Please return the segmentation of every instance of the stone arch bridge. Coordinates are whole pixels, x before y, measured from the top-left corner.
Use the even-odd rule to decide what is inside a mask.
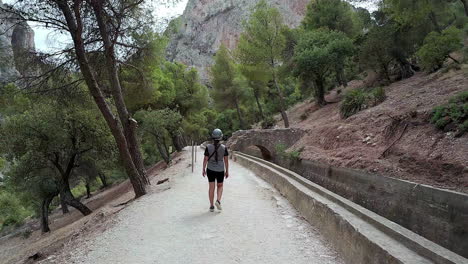
[[[270,161],[274,161],[277,156],[277,148],[280,144],[287,148],[288,148],[295,144],[305,133],[305,131],[299,129],[290,128],[286,129],[273,129],[241,130],[234,133],[227,143],[228,148],[233,151],[238,151],[257,156],[260,156],[264,159]]]

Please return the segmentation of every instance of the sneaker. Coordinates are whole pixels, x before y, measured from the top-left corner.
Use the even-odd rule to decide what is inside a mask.
[[[210,208],[210,212],[214,212],[214,208],[216,207],[212,206]]]
[[[222,207],[220,201],[217,200],[215,203],[216,206],[218,210],[222,210]]]

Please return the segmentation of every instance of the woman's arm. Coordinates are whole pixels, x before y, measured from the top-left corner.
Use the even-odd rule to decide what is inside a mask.
[[[206,175],[206,168],[208,160],[208,158],[210,157],[206,156],[205,155],[203,163],[203,167],[202,176],[205,177]]]
[[[228,178],[229,176],[229,161],[228,156],[224,156],[225,172],[225,178]]]

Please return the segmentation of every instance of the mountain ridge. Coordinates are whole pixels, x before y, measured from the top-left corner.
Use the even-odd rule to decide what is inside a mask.
[[[197,68],[200,74],[201,81],[206,84],[209,82],[209,68],[213,61],[213,57],[221,44],[225,45],[230,49],[234,49],[242,31],[242,21],[248,19],[252,9],[259,0],[254,1],[242,0],[232,0],[228,1],[218,0],[189,0],[183,13],[172,26],[177,27],[170,38],[170,42],[167,49],[167,56],[168,60],[182,63]],[[268,3],[277,8],[283,16],[285,24],[291,27],[297,27],[304,16],[309,0],[289,0],[285,1],[271,0],[267,0]]]

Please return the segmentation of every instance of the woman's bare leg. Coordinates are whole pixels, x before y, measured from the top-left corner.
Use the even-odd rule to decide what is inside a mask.
[[[214,198],[215,186],[215,182],[209,182],[209,197],[210,205],[213,206],[214,204]]]
[[[217,183],[217,200],[220,201],[221,201],[223,190],[223,183]]]

